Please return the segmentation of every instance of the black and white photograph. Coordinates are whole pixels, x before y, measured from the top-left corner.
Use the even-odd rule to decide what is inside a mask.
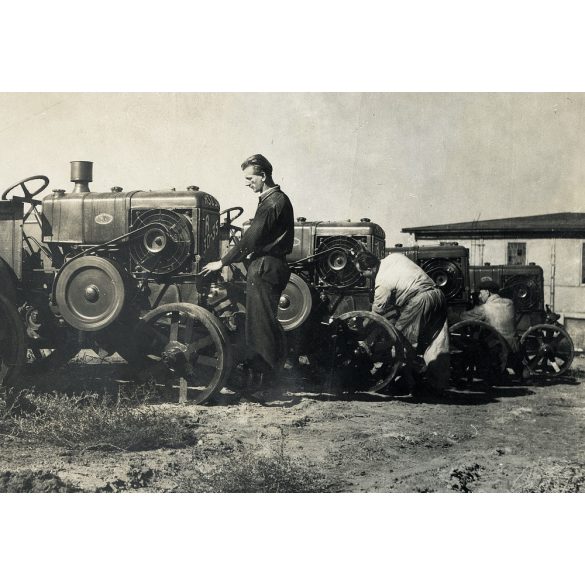
[[[176,582],[188,578],[258,582],[415,582],[572,581],[579,540],[567,527],[579,527],[584,514],[579,494],[585,490],[585,86],[579,76],[579,19],[571,16],[566,2],[476,7],[458,1],[381,9],[369,1],[326,7],[317,2],[275,7],[261,0],[253,4],[133,6],[105,1],[103,8],[63,2],[10,8],[6,16],[0,98],[0,514],[7,523],[2,545],[17,572],[27,554],[36,580]]]
[[[580,192],[585,181],[584,94],[534,93],[272,93],[2,94],[4,151],[25,134],[38,139],[0,163],[7,184],[2,187],[2,489],[6,491],[175,492],[576,492],[583,490],[581,414],[585,373],[581,356],[585,341],[585,221]]]

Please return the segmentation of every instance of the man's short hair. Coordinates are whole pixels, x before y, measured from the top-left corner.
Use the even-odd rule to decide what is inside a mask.
[[[263,172],[269,177],[271,177],[273,170],[271,163],[261,154],[256,154],[247,158],[241,165],[242,170],[245,170],[248,166],[252,166],[254,170],[254,173],[259,174]]]
[[[378,268],[380,264],[379,258],[370,252],[366,250],[361,250],[355,254],[355,261],[357,269],[361,272],[373,270]]]
[[[488,292],[496,294],[499,293],[500,287],[495,281],[490,278],[486,278],[485,280],[481,280],[478,285],[478,290],[487,290]]]

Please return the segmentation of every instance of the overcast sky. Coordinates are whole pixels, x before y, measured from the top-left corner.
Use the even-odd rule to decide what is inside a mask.
[[[386,229],[388,245],[409,239],[400,232],[401,227],[567,211],[585,211],[585,94],[466,94],[334,93],[114,94],[0,94],[0,176],[2,189],[29,175],[46,174],[51,180],[50,188],[69,188],[69,160],[94,160],[94,190],[107,190],[117,184],[128,190],[141,189],[182,188],[194,184],[217,197],[223,208],[240,204],[246,208],[246,217],[252,217],[256,204],[254,195],[244,187],[239,164],[247,156],[260,151],[273,162],[275,179],[294,202],[295,215],[315,219],[355,219],[367,216]]]

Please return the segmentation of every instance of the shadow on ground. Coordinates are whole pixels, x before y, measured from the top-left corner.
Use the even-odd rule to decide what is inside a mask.
[[[500,399],[534,394],[539,389],[558,385],[579,386],[579,380],[572,376],[564,376],[552,378],[536,378],[521,382],[511,379],[499,385],[490,385],[480,382],[474,382],[463,388],[452,387],[438,395],[427,393],[414,396],[404,392],[393,390],[392,386],[379,392],[371,392],[337,393],[325,384],[308,380],[302,376],[288,375],[283,378],[281,386],[274,394],[267,397],[266,406],[290,407],[299,403],[303,397],[321,401],[348,401],[378,403],[397,401],[412,403],[445,404],[486,404],[496,402]],[[32,389],[37,393],[60,392],[68,394],[76,394],[86,392],[115,395],[123,391],[145,391],[144,386],[133,381],[132,372],[125,362],[105,363],[73,363],[41,373],[26,367],[15,389]],[[208,406],[231,406],[246,401],[237,389],[230,387],[214,397]],[[151,398],[156,401],[177,402],[177,397],[160,388],[153,390]]]

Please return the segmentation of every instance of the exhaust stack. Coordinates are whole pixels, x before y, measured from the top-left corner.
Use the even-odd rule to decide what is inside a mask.
[[[71,181],[75,183],[75,186],[72,193],[85,193],[90,192],[89,184],[92,180],[93,162],[89,161],[70,161],[71,169]]]

